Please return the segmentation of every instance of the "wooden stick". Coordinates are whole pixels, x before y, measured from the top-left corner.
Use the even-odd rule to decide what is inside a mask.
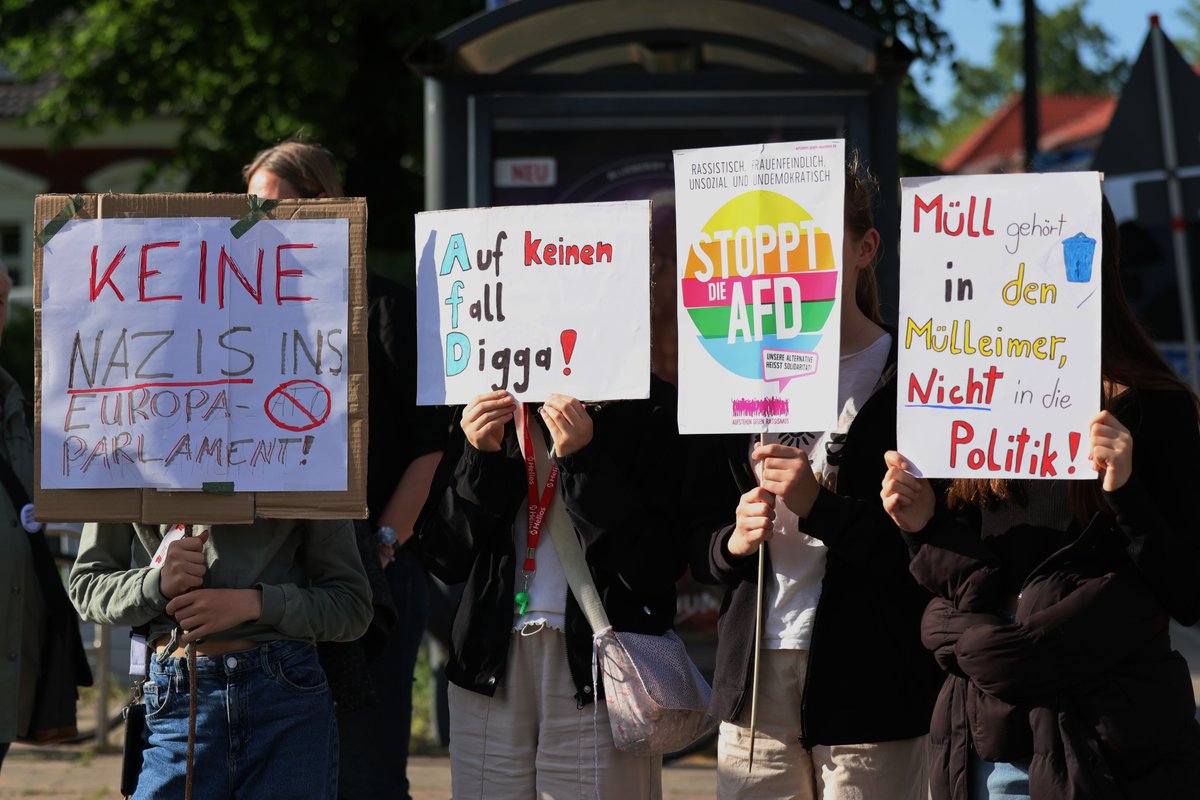
[[[765,544],[760,544],[758,551],[757,582],[757,594],[755,622],[754,657],[753,661],[750,728],[750,737],[748,759],[748,773],[752,773],[756,734],[760,674],[763,607],[764,601]],[[760,434],[759,444],[765,446],[765,431]]]

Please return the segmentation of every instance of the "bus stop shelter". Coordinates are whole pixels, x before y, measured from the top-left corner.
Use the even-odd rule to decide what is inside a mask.
[[[898,182],[898,97],[912,54],[889,34],[861,23],[846,12],[809,0],[519,0],[472,17],[415,47],[408,63],[425,79],[426,203],[428,209],[651,198],[654,203],[655,256],[674,248],[672,150],[763,142],[842,137],[859,150],[885,188]],[[885,202],[877,222],[885,243],[879,274],[885,304],[895,306],[898,207]]]

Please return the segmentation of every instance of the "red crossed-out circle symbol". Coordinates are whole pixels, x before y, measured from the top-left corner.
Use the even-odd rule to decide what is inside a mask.
[[[269,394],[264,403],[264,409],[267,415],[276,426],[288,430],[298,432],[311,430],[323,424],[329,416],[332,405],[331,392],[315,380],[299,379],[283,383]],[[299,420],[301,424],[292,424],[281,419],[282,416],[293,417]]]

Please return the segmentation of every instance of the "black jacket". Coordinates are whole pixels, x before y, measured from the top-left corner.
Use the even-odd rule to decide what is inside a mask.
[[[1018,561],[1010,548],[1001,549],[1004,537],[980,538],[980,514],[951,514],[941,509],[926,529],[910,538],[915,550],[911,570],[936,596],[922,622],[925,641],[947,673],[933,719],[931,785],[933,800],[966,800],[971,748],[988,761],[1030,761],[1030,792],[1034,800],[1128,800],[1200,797],[1200,737],[1187,662],[1170,648],[1169,616],[1188,626],[1200,619],[1200,547],[1193,507],[1200,470],[1191,454],[1200,453],[1200,438],[1190,395],[1181,391],[1129,391],[1116,400],[1113,411],[1133,435],[1133,472],[1125,486],[1103,496],[1107,507],[1084,527],[1072,522],[1066,543],[1021,576],[1015,620],[1010,622],[994,610],[1012,585],[1007,574]],[[1017,525],[1006,532],[1008,538],[1031,534],[1030,542],[1062,535],[1055,529]],[[1012,514],[1010,507],[982,512]]]
[[[565,503],[610,622],[618,630],[660,635],[672,626],[676,605],[675,582],[686,566],[681,552],[678,489],[680,471],[674,388],[652,378],[650,399],[588,405],[594,424],[593,440],[578,452],[556,459],[560,467],[558,502]],[[450,657],[445,670],[450,681],[463,688],[491,696],[504,677],[514,618],[515,549],[512,528],[517,513],[526,513],[527,491],[524,464],[512,422],[507,425],[501,451],[484,454],[470,445],[456,423],[414,537],[415,549],[432,573],[447,584],[466,583],[452,626]],[[573,595],[568,590],[565,615],[568,661],[580,705],[591,701],[591,629]],[[541,434],[548,436],[535,413]]]
[[[919,622],[929,597],[908,574],[909,550],[882,507],[879,494],[885,468],[883,453],[895,447],[895,344],[886,368],[893,373],[862,407],[845,436],[836,494],[823,487],[802,529],[828,546],[826,569],[815,615],[801,715],[802,741],[805,747],[908,739],[927,734],[933,702],[942,677],[919,637]],[[689,551],[694,576],[703,582],[728,585],[719,620],[719,645],[714,679],[713,712],[725,720],[735,720],[749,699],[753,670],[757,566],[755,556],[734,558],[727,549],[740,496],[757,485],[748,460],[751,437],[743,435],[698,437],[691,454],[686,485]]]

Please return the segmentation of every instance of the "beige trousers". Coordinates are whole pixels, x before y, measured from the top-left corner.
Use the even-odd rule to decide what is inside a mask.
[[[661,800],[661,757],[636,757],[615,750],[605,704],[590,703],[579,710],[567,662],[565,635],[559,630],[529,626],[523,632],[513,634],[505,674],[492,698],[449,685],[451,771],[454,800],[593,800],[600,798],[622,800]]]
[[[780,800],[787,797],[805,800],[925,800],[928,796],[927,758],[928,736],[890,742],[814,747],[810,753],[800,743],[800,710],[808,652],[795,650],[763,650],[753,767],[749,770],[750,706],[748,697],[737,723],[721,722],[718,750],[718,797],[722,800]]]

